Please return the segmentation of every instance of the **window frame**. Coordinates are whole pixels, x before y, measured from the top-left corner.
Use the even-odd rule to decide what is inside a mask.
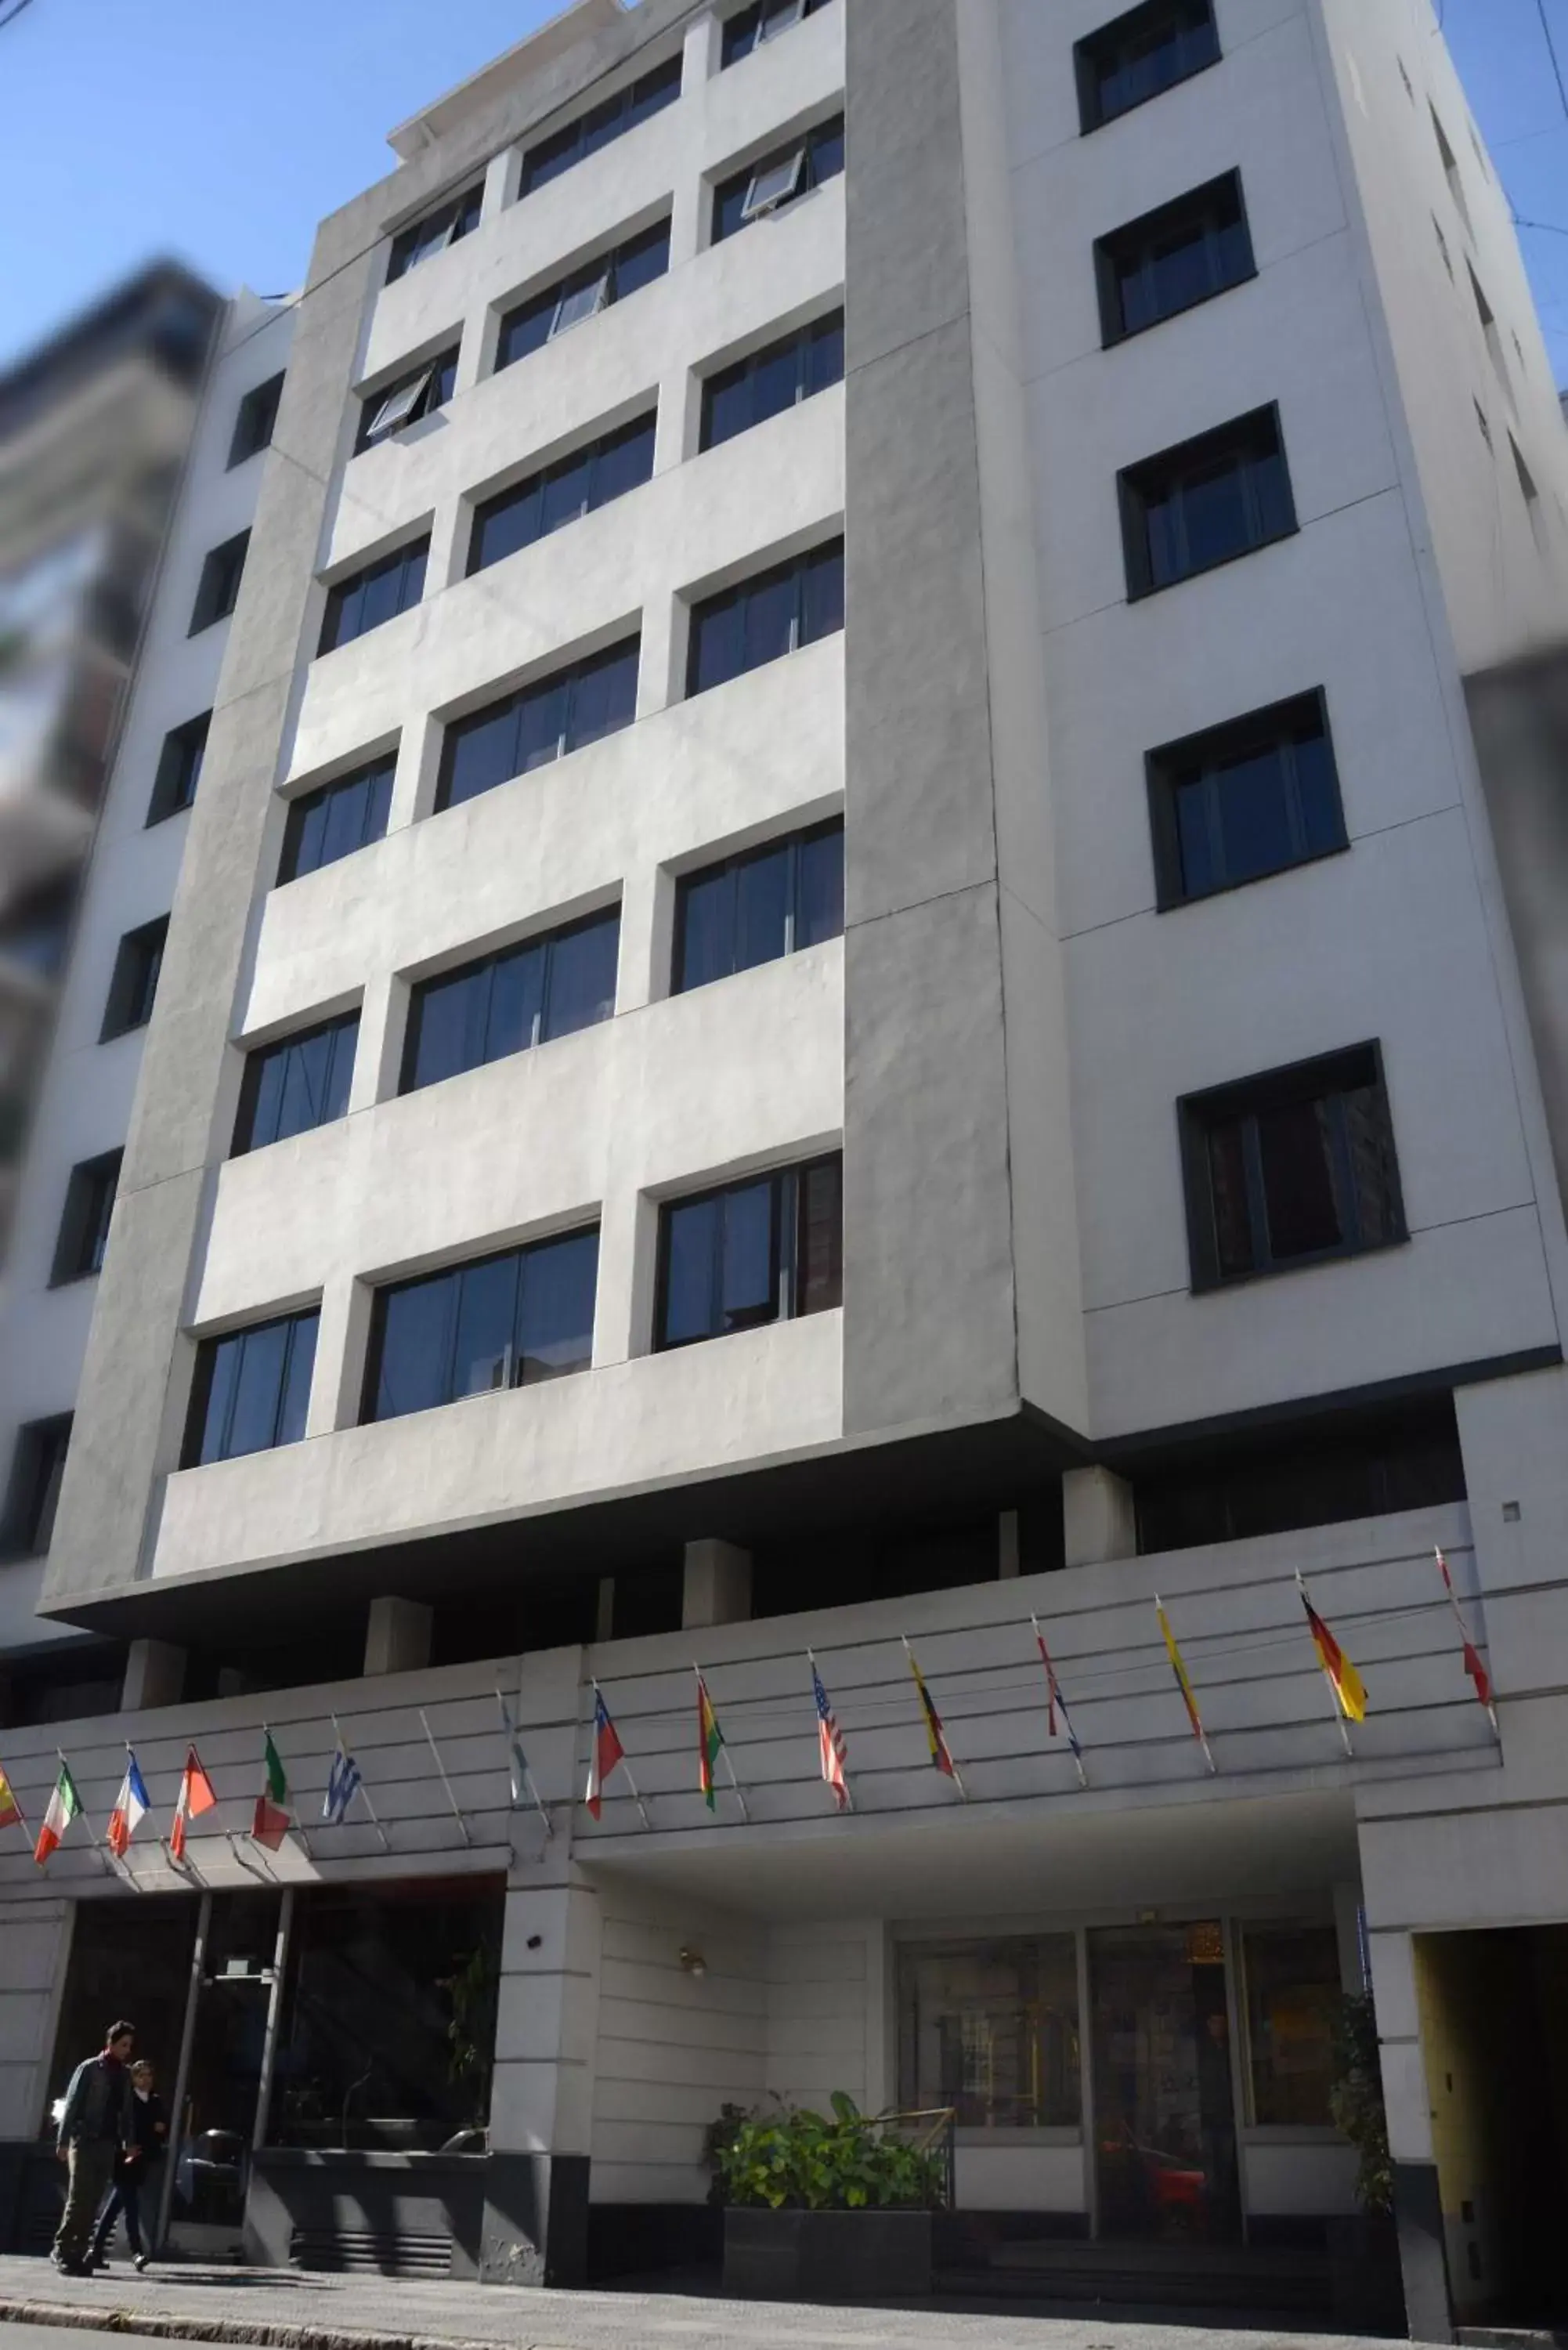
[[[846,618],[836,628],[814,636],[806,636],[806,583],[818,558],[837,550],[842,582],[845,577],[846,539],[841,534],[740,580],[732,587],[691,602],[689,618],[685,700],[692,700],[772,665],[774,660],[791,658],[809,646],[843,632]],[[742,666],[726,676],[701,686],[697,683],[702,625],[733,605],[745,602],[785,578],[794,578],[795,603],[791,624],[791,641],[785,651]],[[746,624],[742,619],[742,651]]]
[[[1074,60],[1079,103],[1080,135],[1086,136],[1121,120],[1221,61],[1223,55],[1212,0],[1139,0],[1139,4],[1094,28],[1075,43]],[[1188,32],[1208,32],[1210,52],[1143,96],[1106,112],[1103,100],[1104,85],[1108,77],[1102,53],[1112,51],[1122,57],[1142,24],[1158,25],[1162,16],[1175,19],[1184,7],[1195,13],[1200,6],[1204,18],[1185,27]]]
[[[1072,1979],[1074,1995],[1071,2017],[1063,2019],[1071,2046],[1071,2059],[1064,2075],[1070,2114],[1050,2121],[999,2122],[958,2121],[956,2126],[959,2145],[1002,2149],[1035,2146],[1078,2144],[1085,2131],[1084,2090],[1085,2054],[1082,1994],[1085,1980],[1080,1964],[1081,1929],[1043,1927],[1036,1931],[972,1936],[898,1938],[895,1951],[894,2006],[897,2059],[895,2069],[899,2101],[914,2108],[927,2096],[920,2082],[919,2051],[909,2039],[918,1997],[916,1974],[923,1962],[984,1960],[995,1953],[1015,1951],[1021,1955],[1012,1962],[1023,1978],[1022,1954],[1032,1953],[1037,1983],[1052,1962]],[[1020,1999],[1018,2012],[1027,2012],[1027,2002]],[[1045,1945],[1059,1946],[1047,1957]]]
[[[846,172],[847,146],[846,112],[842,109],[805,129],[789,140],[714,182],[709,216],[711,246],[722,244],[762,219],[777,218]],[[796,166],[791,191],[763,204],[754,203],[756,182],[793,161]],[[819,174],[816,162],[819,148],[836,138],[845,159],[825,177]],[[724,212],[727,202],[740,190],[744,190],[741,210],[732,226],[724,225]]]
[[[843,1278],[843,1152],[841,1148],[800,1160],[758,1170],[747,1175],[662,1199],[659,1204],[652,1352],[672,1353],[718,1339],[805,1318],[815,1312],[841,1310]],[[671,1217],[675,1211],[702,1206],[756,1188],[765,1182],[770,1189],[769,1283],[775,1310],[730,1330],[709,1329],[677,1339],[667,1336],[670,1298]],[[836,1170],[838,1187],[838,1297],[829,1304],[809,1308],[800,1303],[803,1265],[802,1224],[805,1204],[805,1178],[827,1167]],[[722,1307],[722,1263],[724,1243],[722,1219],[714,1223],[713,1264],[720,1284],[715,1291]]]
[[[232,1159],[248,1156],[256,1151],[336,1123],[347,1114],[347,1097],[357,1056],[361,1012],[358,1005],[349,1010],[313,1023],[246,1050],[237,1109],[228,1156]],[[327,1096],[329,1099],[337,1074],[339,1055],[348,1045],[348,1066],[344,1088],[345,1108],[318,1117],[310,1125],[292,1128],[287,1135],[275,1134],[258,1140],[254,1128],[259,1094],[267,1068],[280,1057],[325,1037],[331,1039],[327,1060]]]
[[[453,398],[462,346],[460,330],[457,339],[444,344],[428,359],[413,364],[376,390],[359,395],[359,412],[351,456],[357,456],[394,439],[411,424],[443,410]],[[400,412],[389,418],[387,411],[401,400],[404,404]]]
[[[658,408],[603,432],[527,474],[506,488],[472,502],[469,520],[463,577],[471,577],[536,545],[651,481]],[[552,484],[580,466],[587,467],[588,489],[584,507],[502,554],[479,561],[482,537],[486,527],[504,514],[539,497],[542,526],[544,497]],[[649,439],[649,471],[639,481],[627,484],[603,499],[597,494],[605,461],[634,438],[644,435]]]
[[[1300,527],[1278,402],[1269,402],[1122,469],[1116,475],[1128,603],[1138,602],[1211,573],[1297,535]],[[1261,525],[1242,545],[1203,563],[1179,570],[1168,578],[1155,579],[1150,547],[1150,519],[1153,504],[1152,485],[1158,484],[1158,503],[1168,503],[1176,491],[1196,484],[1218,457],[1228,452],[1247,468],[1243,494],[1249,513]],[[1262,531],[1256,469],[1264,461],[1278,463],[1284,515],[1277,527]],[[1272,449],[1260,449],[1265,431],[1272,437]]]
[[[244,393],[237,406],[225,470],[233,470],[271,446],[286,372],[284,369]]]
[[[842,302],[836,308],[735,359],[701,375],[698,454],[723,446],[780,416],[793,412],[844,381],[843,358],[846,315]],[[793,354],[795,365],[795,389],[794,401],[759,417],[753,398],[746,423],[716,441],[711,433],[715,396],[742,381],[753,388],[763,369],[788,354]],[[836,332],[840,355],[839,372],[815,385],[811,381],[811,353]]]
[[[621,901],[514,941],[465,962],[425,974],[410,984],[397,1092],[400,1098],[481,1068],[607,1023],[614,1018],[618,988]],[[481,1057],[438,1076],[416,1080],[415,1070],[421,1042],[421,1005],[431,989],[464,979],[475,985],[488,976],[492,993],[486,1004],[486,1027],[497,966],[531,952],[543,952],[545,962],[541,979],[538,1032],[525,1043],[497,1053],[482,1053]],[[599,1019],[552,1036],[545,1033],[556,950],[565,942],[590,930],[614,926],[618,985],[607,1014]]]
[[[161,748],[143,828],[150,828],[190,809],[194,803],[213,712],[208,709],[168,731]]]
[[[200,1339],[180,1459],[180,1470],[214,1466],[304,1440],[308,1423],[308,1412],[320,1316],[319,1304],[249,1322]],[[272,1409],[273,1434],[270,1442],[241,1453],[221,1449],[210,1461],[202,1460],[202,1443],[219,1350],[232,1340],[239,1340],[241,1370],[237,1372],[225,1419],[232,1433],[234,1405],[239,1398],[245,1345],[281,1327],[286,1331],[276,1396]],[[277,1433],[289,1396],[300,1332],[309,1326],[311,1359],[304,1393],[306,1423],[297,1438],[284,1438]]]
[[[609,734],[625,731],[636,721],[636,697],[640,669],[642,635],[640,626],[635,633],[529,680],[526,683],[443,723],[431,815],[438,815],[505,785],[607,737],[597,733],[581,743],[571,739],[576,691],[585,681],[636,647],[632,713],[623,723],[608,730]],[[565,723],[552,757],[516,767],[495,782],[454,800],[452,790],[456,756],[454,747],[478,722],[496,719],[508,705],[520,714],[525,702],[558,691],[565,691]]]
[[[829,0],[772,0],[777,13],[770,17],[764,0],[752,0],[752,5],[734,11],[724,19],[722,31],[720,71],[728,71],[813,16],[827,5]],[[751,20],[751,36],[744,47],[739,47],[740,28],[746,25]]]
[[[523,201],[566,173],[679,101],[683,90],[684,50],[679,49],[605,99],[559,126],[557,130],[524,151],[520,161],[516,202]],[[636,120],[622,120],[592,147],[587,145],[588,127],[611,106],[618,106],[623,117],[636,116]],[[530,169],[547,150],[557,150],[566,158],[542,179],[530,178]],[[649,106],[647,85],[656,82],[670,86],[657,93],[655,102]],[[570,136],[575,140],[576,151],[568,154],[561,143]]]
[[[1157,910],[1163,912],[1202,902],[1348,850],[1350,844],[1345,819],[1338,766],[1324,689],[1318,687],[1154,748],[1144,754],[1157,885]],[[1184,875],[1176,800],[1187,779],[1179,771],[1202,759],[1199,780],[1204,791],[1210,839],[1223,839],[1218,807],[1218,778],[1225,766],[1248,752],[1278,746],[1283,754],[1286,819],[1293,842],[1304,842],[1306,829],[1294,752],[1297,740],[1314,718],[1327,757],[1335,837],[1327,847],[1301,849],[1287,860],[1257,872],[1220,879],[1204,888],[1189,888]]]
[[[385,837],[395,776],[397,753],[396,749],[292,795],[286,800],[284,839],[280,851],[277,877],[273,887],[284,887],[335,864]],[[333,797],[363,786],[367,794],[359,841],[340,855],[302,867],[298,860],[302,837],[308,816],[317,806],[326,806]],[[379,805],[382,821],[374,832],[368,828]],[[378,796],[376,786],[384,777],[384,788]]]
[[[1258,275],[1240,167],[1222,172],[1096,239],[1094,248],[1104,349],[1111,349],[1251,281]],[[1212,283],[1205,288],[1135,325],[1126,323],[1124,295],[1124,265],[1133,252],[1139,253],[1142,275],[1151,267],[1151,247],[1159,234],[1173,234],[1189,222],[1200,230]],[[1245,265],[1230,276],[1220,275],[1217,248],[1228,228],[1239,228]],[[1222,205],[1233,196],[1234,220],[1220,219]]]
[[[395,284],[424,262],[449,249],[479,226],[483,213],[484,184],[483,176],[455,196],[392,233],[384,285]],[[420,250],[422,235],[442,219],[447,214],[444,231],[424,250]]]
[[[510,1392],[531,1386],[544,1386],[592,1370],[594,1362],[592,1318],[597,1318],[598,1250],[602,1243],[602,1223],[597,1220],[542,1235],[536,1240],[500,1251],[492,1251],[398,1281],[376,1284],[372,1291],[370,1322],[358,1425],[380,1425],[474,1399],[480,1395]],[[464,1275],[511,1263],[518,1267],[511,1339],[507,1341],[505,1383],[460,1395],[446,1391],[437,1403],[416,1406],[411,1411],[379,1414],[375,1409],[384,1363],[388,1299],[429,1285],[451,1281],[454,1293],[441,1384],[449,1390],[455,1376],[461,1306],[461,1284]],[[529,1380],[520,1375],[525,1365],[525,1352],[518,1344],[525,1287],[524,1261],[556,1247],[591,1237],[596,1243],[594,1293],[587,1357],[543,1379]]]
[[[641,229],[619,235],[597,253],[591,253],[572,271],[509,304],[499,315],[491,375],[497,374],[545,348],[554,339],[669,275],[672,213],[665,212]],[[622,293],[618,284],[620,266],[641,247],[652,248],[662,237],[663,265],[649,278]],[[539,341],[504,357],[509,335],[521,320],[542,318],[548,309],[550,321]],[[592,310],[579,317],[562,319],[563,307],[589,291],[598,295]]]
[[[97,1276],[102,1268],[124,1153],[121,1146],[74,1164],[68,1175],[48,1283],[51,1290]]]
[[[1179,1097],[1177,1108],[1187,1219],[1191,1293],[1202,1295],[1401,1246],[1410,1239],[1380,1040],[1373,1039]],[[1345,1236],[1331,1246],[1275,1257],[1269,1238],[1267,1191],[1256,1132],[1260,1113],[1282,1106],[1326,1099],[1337,1104],[1352,1090],[1369,1090],[1386,1180],[1389,1231],[1385,1239],[1360,1238],[1361,1197],[1355,1184],[1342,1107],[1334,1118],[1327,1160],[1334,1206]],[[1209,1141],[1218,1128],[1241,1125],[1247,1216],[1253,1261],[1234,1274],[1220,1269]]]
[[[431,535],[427,531],[328,584],[316,659],[344,649],[413,609],[424,599]],[[370,585],[397,572],[398,598],[395,610],[355,629],[351,634],[341,634],[344,617],[356,596],[362,597]],[[417,573],[418,593],[409,594],[409,582]]]
[[[786,942],[779,954],[742,968],[758,969],[805,951],[795,941],[801,914],[800,898],[803,869],[802,851],[811,843],[836,836],[842,844],[846,823],[842,814],[800,827],[728,856],[686,869],[677,876],[672,932],[670,991],[670,997],[691,994],[741,974],[736,965],[711,979],[684,983],[680,977],[685,952],[691,892],[695,885],[740,870],[784,852],[789,858],[785,930]],[[829,937],[843,936],[842,899],[840,929]],[[827,937],[812,944],[829,943]]]
[[[68,1411],[45,1415],[19,1425],[15,1440],[0,1524],[0,1560],[14,1561],[46,1555],[51,1544],[59,1496],[72,1434],[74,1414]]]
[[[123,933],[117,948],[99,1042],[109,1043],[148,1025],[153,1014],[170,925],[170,917],[164,914]]]
[[[203,559],[187,636],[193,637],[233,615],[236,607],[247,559],[251,531],[249,525],[207,551]]]

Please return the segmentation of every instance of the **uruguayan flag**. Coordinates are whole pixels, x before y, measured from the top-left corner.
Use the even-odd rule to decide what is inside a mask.
[[[361,1773],[357,1762],[340,1740],[334,1755],[323,1804],[323,1818],[330,1824],[342,1824],[349,1805],[361,1783]]]

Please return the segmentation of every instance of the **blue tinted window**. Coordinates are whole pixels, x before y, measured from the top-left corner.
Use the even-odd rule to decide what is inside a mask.
[[[587,1367],[591,1358],[597,1253],[597,1229],[503,1253],[377,1292],[363,1419],[384,1419],[489,1390],[533,1383]]]
[[[1314,694],[1253,714],[1149,754],[1148,772],[1161,905],[1168,906],[1252,880],[1346,846],[1332,744],[1321,696]]]
[[[460,346],[455,344],[431,360],[425,361],[362,400],[354,452],[358,453],[421,417],[435,413],[452,400],[455,388]]]
[[[670,223],[668,218],[617,247],[610,248],[505,314],[501,320],[495,361],[497,372],[545,345],[555,332],[576,321],[576,310],[565,314],[563,306],[603,283],[605,302],[611,305],[667,273],[669,263]]]
[[[1161,94],[1164,90],[1217,61],[1220,53],[1210,0],[1147,0],[1079,42],[1075,50],[1082,129],[1086,133]]]
[[[323,655],[351,641],[411,608],[422,598],[429,548],[428,536],[400,549],[334,586],[329,591],[318,650]]]
[[[841,1159],[836,1156],[740,1182],[694,1198],[670,1203],[661,1212],[657,1346],[670,1348],[838,1305],[842,1295]]]
[[[673,102],[680,92],[682,59],[679,53],[576,120],[524,151],[519,194],[524,197]]]
[[[843,827],[837,821],[682,878],[677,896],[674,993],[681,993],[843,933]]]
[[[1240,173],[1231,172],[1101,240],[1096,247],[1104,338],[1107,344],[1121,340],[1235,286],[1253,274],[1253,259],[1242,202]]]
[[[421,262],[472,231],[478,225],[483,202],[483,186],[481,182],[421,220],[399,233],[392,242],[386,281],[391,283]]]
[[[290,805],[279,875],[280,885],[330,863],[384,836],[389,809],[395,763],[390,755],[296,799]]]
[[[419,984],[411,993],[401,1090],[407,1092],[609,1018],[614,1012],[619,916],[618,909]]]
[[[438,810],[459,804],[631,723],[634,719],[639,639],[632,639],[446,727],[437,798]]]
[[[467,567],[470,576],[649,481],[652,472],[655,419],[650,415],[607,435],[476,507]]]
[[[755,48],[790,28],[827,4],[827,0],[753,0],[753,4],[726,20],[722,36],[722,68],[726,68],[751,55]]]
[[[1120,478],[1129,596],[1146,595],[1288,535],[1297,526],[1276,411],[1262,410],[1127,470]]]
[[[234,1149],[235,1156],[333,1121],[346,1114],[358,1031],[358,1014],[355,1013],[248,1054]]]
[[[841,539],[696,606],[692,611],[687,691],[695,695],[838,630],[844,626],[844,544]]]
[[[711,240],[716,244],[752,223],[746,213],[747,199],[754,184],[798,154],[801,165],[793,193],[773,208],[775,213],[843,172],[845,162],[845,123],[842,114],[811,130],[720,183],[714,191]]]
[[[201,1465],[299,1440],[304,1435],[318,1319],[315,1309],[242,1329],[204,1343],[200,1350],[182,1466]]]

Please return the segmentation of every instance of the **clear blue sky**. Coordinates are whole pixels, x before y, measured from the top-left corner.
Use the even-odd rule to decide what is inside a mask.
[[[301,280],[317,221],[392,166],[386,130],[555,14],[560,0],[34,0],[0,35],[0,365],[154,250],[179,253],[225,289],[243,280],[262,292],[281,292]],[[1560,380],[1568,383],[1568,117],[1552,77],[1538,10],[1544,4],[1568,74],[1568,0],[1440,0],[1448,32],[1479,120],[1519,214],[1565,232],[1526,231],[1522,239]]]

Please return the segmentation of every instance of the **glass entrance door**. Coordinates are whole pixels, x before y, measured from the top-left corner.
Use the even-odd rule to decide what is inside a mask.
[[[1237,2150],[1222,1928],[1217,1921],[1091,1929],[1088,1936],[1094,2109],[1100,2234],[1148,2241],[1233,2241],[1241,2232]]]
[[[213,1894],[194,2003],[171,2188],[169,2238],[193,2256],[222,2257],[241,2243],[264,2058],[281,1896],[272,1891]]]

